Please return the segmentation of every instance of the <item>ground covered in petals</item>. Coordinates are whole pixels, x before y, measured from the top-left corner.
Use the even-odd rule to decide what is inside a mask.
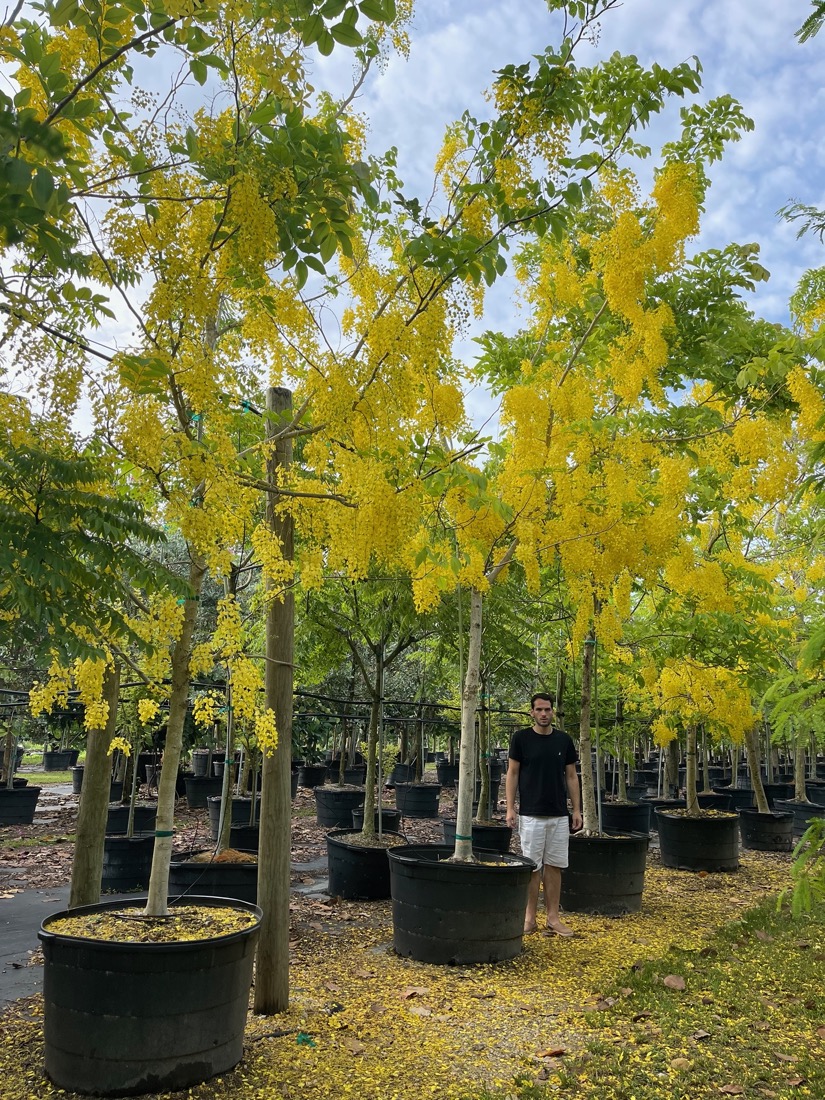
[[[391,951],[390,903],[327,904],[299,900],[293,909],[290,1011],[272,1018],[250,1017],[243,1063],[233,1072],[187,1092],[193,1100],[333,1100],[354,1095],[364,1100],[464,1100],[471,1097],[596,1097],[613,1100],[726,1095],[726,1085],[752,1097],[823,1096],[809,1088],[813,1072],[779,1057],[810,1039],[810,1016],[821,1008],[818,992],[788,992],[822,974],[821,932],[791,925],[786,945],[775,931],[741,923],[741,918],[788,885],[790,856],[744,852],[739,873],[695,874],[664,869],[651,852],[642,913],[618,919],[568,915],[577,935],[569,940],[530,935],[520,958],[499,966],[434,967],[398,958]],[[4,1100],[43,1100],[60,1095],[42,1076],[41,1001],[19,1001],[0,1023],[0,1093]],[[782,1093],[770,1075],[740,1086],[737,1059],[747,1062],[747,1044],[755,1037],[768,1036],[787,1080],[805,1079]],[[694,1072],[717,1043],[734,1045],[727,1073],[715,1066],[708,1079]],[[788,1022],[789,995],[814,1004],[798,1034]],[[774,989],[767,962],[774,956],[794,960],[794,974]],[[811,949],[791,947],[807,937]],[[705,971],[712,962],[720,977]]]

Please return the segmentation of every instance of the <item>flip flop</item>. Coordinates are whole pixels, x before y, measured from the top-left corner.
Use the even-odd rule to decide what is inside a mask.
[[[523,935],[530,935],[534,934],[538,932],[538,927],[536,923],[528,927],[526,925],[523,931]]]
[[[574,937],[576,933],[572,930],[562,931],[548,926],[543,933],[546,936],[557,936],[561,938],[570,938]]]

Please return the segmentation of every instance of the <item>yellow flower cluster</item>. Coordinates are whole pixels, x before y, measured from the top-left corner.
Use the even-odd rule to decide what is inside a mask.
[[[137,707],[139,720],[142,724],[147,725],[155,719],[159,711],[159,705],[154,699],[146,698],[141,698],[137,703]]]
[[[117,735],[113,737],[110,742],[108,750],[108,755],[112,755],[117,751],[122,752],[125,756],[130,757],[132,753],[132,747],[130,742],[125,737]]]
[[[703,723],[710,732],[739,743],[760,715],[752,706],[750,694],[742,674],[723,667],[702,665],[688,660],[668,662],[662,669],[652,690],[653,703],[661,713],[653,729],[658,744],[665,744],[674,737],[679,726]]]
[[[71,669],[61,665],[56,657],[51,662],[45,683],[34,682],[29,693],[29,706],[32,716],[36,717],[41,714],[48,714],[58,705],[65,707],[68,703],[68,694],[72,685]]]
[[[195,724],[201,728],[206,729],[214,725],[224,704],[224,698],[216,691],[208,691],[197,694],[193,702],[193,716]]]
[[[258,746],[263,754],[267,756],[273,755],[278,745],[278,733],[274,713],[270,708],[266,708],[255,716],[255,736]]]
[[[86,730],[100,730],[105,728],[109,713],[109,704],[102,698],[104,674],[108,663],[103,659],[77,659],[74,664],[73,671],[80,701],[84,704],[84,722]]]

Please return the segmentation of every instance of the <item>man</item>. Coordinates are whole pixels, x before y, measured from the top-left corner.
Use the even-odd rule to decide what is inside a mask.
[[[546,915],[546,933],[566,937],[573,936],[573,930],[562,922],[559,915],[561,872],[568,864],[569,821],[567,806],[568,795],[572,804],[572,827],[574,831],[582,828],[580,789],[575,765],[578,759],[575,745],[567,734],[553,727],[554,699],[550,694],[538,693],[531,697],[532,727],[516,731],[511,738],[506,785],[507,825],[516,826],[516,795],[518,791],[520,816],[519,833],[523,854],[534,861],[538,868],[533,874],[529,887],[524,934],[537,932],[537,908],[540,886],[543,881]]]

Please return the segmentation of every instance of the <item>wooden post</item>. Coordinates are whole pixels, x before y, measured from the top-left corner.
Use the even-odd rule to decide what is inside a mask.
[[[267,581],[265,705],[274,712],[278,735],[278,746],[274,753],[263,757],[258,879],[258,902],[264,913],[258,948],[254,1003],[254,1011],[259,1014],[271,1014],[287,1010],[289,997],[289,912],[291,821],[290,773],[292,747],[293,658],[294,636],[294,598],[290,589],[276,593]],[[278,439],[267,461],[268,483],[267,515],[270,529],[280,539],[283,558],[292,562],[294,553],[293,517],[276,513],[278,476],[291,465],[292,439]],[[276,436],[292,419],[292,393],[284,388],[269,388],[267,396],[268,436]]]

